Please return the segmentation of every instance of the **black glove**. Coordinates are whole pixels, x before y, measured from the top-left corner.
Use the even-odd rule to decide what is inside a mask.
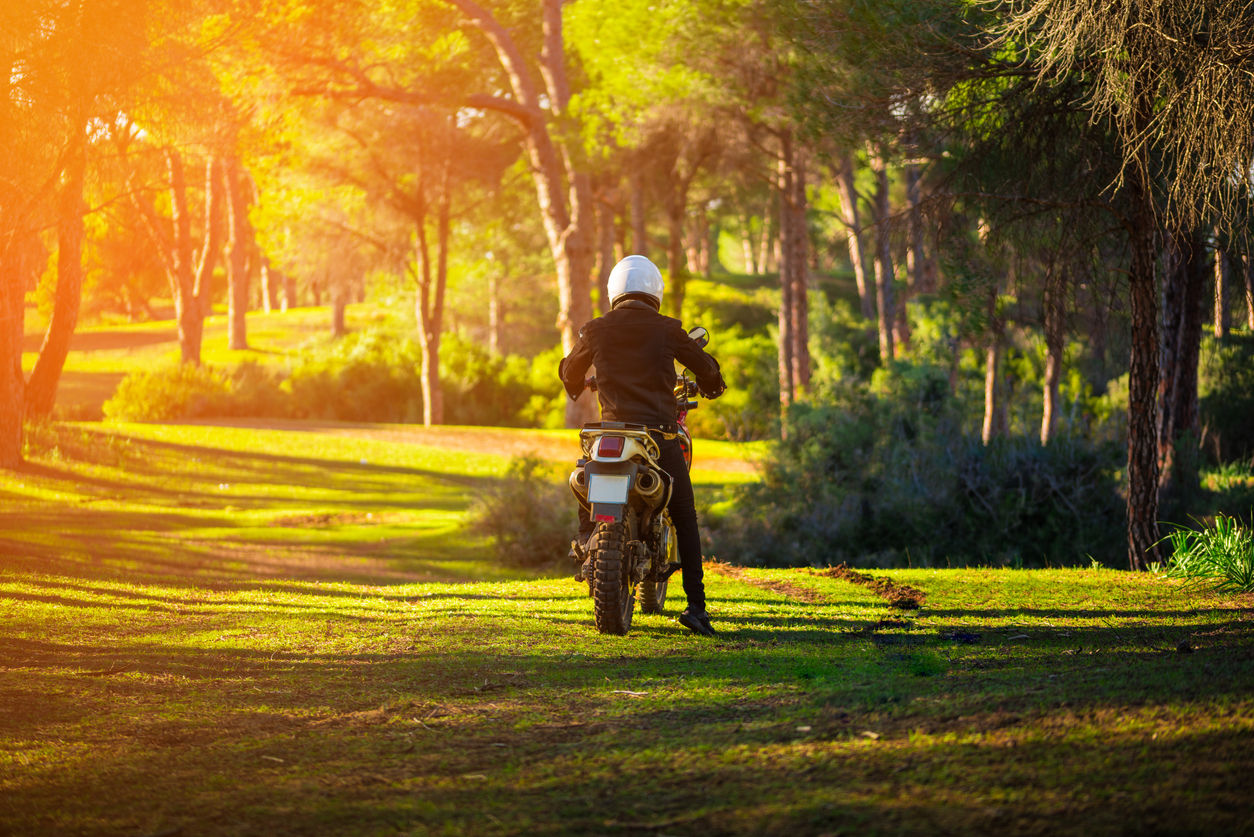
[[[726,390],[725,382],[721,378],[714,387],[708,388],[698,387],[702,396],[710,400],[718,399]]]

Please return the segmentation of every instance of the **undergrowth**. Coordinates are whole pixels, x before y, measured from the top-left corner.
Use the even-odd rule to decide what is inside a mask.
[[[1219,514],[1213,524],[1196,529],[1181,526],[1174,529],[1166,538],[1172,547],[1173,555],[1165,570],[1168,577],[1210,582],[1221,592],[1232,593],[1254,592],[1254,532],[1237,518]]]

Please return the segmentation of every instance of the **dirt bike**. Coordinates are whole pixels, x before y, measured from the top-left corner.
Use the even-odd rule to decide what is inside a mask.
[[[675,531],[666,508],[671,492],[671,477],[658,465],[659,446],[645,425],[605,421],[586,424],[580,431],[582,455],[568,481],[578,501],[588,510],[595,527],[585,546],[576,539],[571,550],[584,568],[576,578],[585,581],[594,602],[595,625],[600,633],[625,635],[630,627],[637,595],[643,613],[662,614],[670,576],[679,569]],[[687,412],[697,407],[698,384],[684,372],[676,377],[677,433],[687,468],[691,469],[692,441],[686,425]],[[688,332],[703,348],[709,342],[708,331],[699,327]],[[585,382],[595,391],[595,377]]]

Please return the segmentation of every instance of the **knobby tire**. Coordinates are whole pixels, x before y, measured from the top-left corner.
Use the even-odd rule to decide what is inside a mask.
[[[593,590],[595,623],[599,632],[606,634],[625,635],[629,630],[633,614],[635,589],[631,580],[626,551],[627,540],[625,528],[621,523],[599,523],[590,540],[588,548],[593,560]]]

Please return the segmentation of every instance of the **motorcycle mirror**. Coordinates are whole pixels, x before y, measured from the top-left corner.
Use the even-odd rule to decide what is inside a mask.
[[[703,348],[709,344],[710,336],[707,330],[703,327],[697,326],[688,331],[688,335]]]

